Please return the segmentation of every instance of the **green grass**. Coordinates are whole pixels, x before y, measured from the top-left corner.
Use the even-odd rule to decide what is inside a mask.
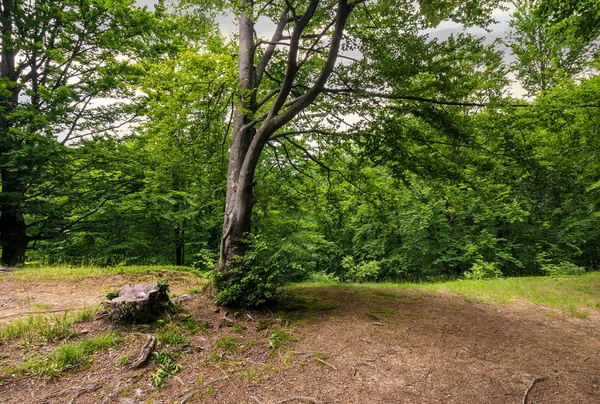
[[[65,312],[63,315],[30,315],[25,319],[12,321],[11,323],[0,327],[0,344],[16,339],[24,338],[29,342],[35,344],[45,344],[76,335],[76,331],[73,325],[78,323],[91,321],[98,308],[91,308],[72,313]]]
[[[20,362],[6,366],[3,370],[5,374],[17,376],[33,374],[40,376],[56,376],[74,366],[78,366],[88,361],[93,353],[100,350],[104,350],[119,344],[123,340],[122,336],[113,332],[109,332],[93,338],[78,342],[62,344],[48,354],[44,354],[37,352],[30,355]]]
[[[428,283],[381,283],[355,284],[351,287],[364,288],[368,291],[386,289],[406,289],[421,290],[436,293],[444,291],[458,294],[464,297],[466,301],[471,302],[476,301],[503,305],[523,299],[537,305],[541,305],[566,311],[575,317],[583,318],[587,317],[586,310],[593,309],[600,309],[600,272],[589,272],[582,275],[559,277],[529,277],[505,278],[486,280],[462,280]],[[298,284],[293,287],[313,287],[317,286],[336,287],[346,287],[350,285],[328,285],[311,283]]]
[[[88,266],[39,266],[27,265],[17,269],[10,274],[11,277],[17,279],[29,279],[33,278],[40,279],[80,279],[92,277],[118,274],[141,275],[152,274],[164,272],[187,272],[192,273],[198,276],[203,276],[199,271],[191,267],[175,266],[120,266],[110,267]]]

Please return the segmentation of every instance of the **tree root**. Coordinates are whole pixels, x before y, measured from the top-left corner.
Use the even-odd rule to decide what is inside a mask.
[[[522,404],[527,404],[528,397],[530,393],[534,387],[537,383],[545,381],[549,379],[549,377],[548,376],[544,376],[542,377],[534,378],[525,393],[522,402]]]
[[[156,337],[148,333],[146,342],[137,358],[133,361],[129,368],[131,370],[138,368],[144,365],[148,360],[150,356],[156,345]]]
[[[298,396],[297,397],[293,397],[286,399],[273,403],[274,404],[282,404],[287,403],[293,401],[303,401],[315,404],[323,404],[323,402],[319,401],[316,399],[310,397],[306,397]]]
[[[180,404],[184,404],[188,402],[194,395],[207,387],[211,385],[227,379],[229,379],[229,377],[228,376],[224,376],[204,383],[200,386],[192,388],[184,392],[180,395],[181,399]]]
[[[122,391],[132,386],[139,381],[139,379],[143,376],[143,372],[138,373],[140,374],[131,377],[126,382],[120,381],[116,386],[114,391],[106,396],[102,402],[102,404],[109,404],[120,395]]]

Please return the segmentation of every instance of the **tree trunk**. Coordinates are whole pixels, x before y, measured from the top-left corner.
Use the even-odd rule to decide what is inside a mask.
[[[175,265],[180,266],[184,265],[184,256],[185,236],[185,232],[181,223],[175,230]]]
[[[0,202],[0,244],[2,248],[2,263],[8,266],[12,266],[25,263],[25,254],[29,240],[27,235],[25,222],[21,210],[21,202],[23,195],[15,184],[17,180],[11,176],[7,169],[3,167],[2,172],[2,192]]]
[[[297,12],[289,5],[284,8],[271,42],[264,52],[258,65],[254,66],[256,45],[254,41],[254,24],[249,16],[242,12],[239,23],[239,48],[238,52],[239,100],[236,106],[228,171],[225,212],[218,268],[221,274],[222,279],[235,264],[236,257],[242,256],[247,248],[247,236],[251,229],[252,208],[256,202],[253,192],[255,172],[262,152],[272,135],[288,123],[313,102],[322,91],[335,65],[347,18],[353,6],[349,6],[347,0],[339,0],[335,18],[330,25],[334,26],[326,61],[313,85],[300,97],[286,104],[291,94],[296,76],[300,68],[298,57],[301,36],[308,25],[319,5],[319,0],[311,0],[302,15],[290,19],[290,14]],[[271,102],[269,110],[260,124],[253,120],[260,105],[266,105],[257,101],[257,92],[272,55],[288,24],[293,24],[293,31],[291,36],[285,77],[273,100],[265,99]],[[243,9],[251,9],[254,5],[254,0],[243,0]]]
[[[17,48],[13,42],[12,36],[14,25],[12,16],[13,8],[13,3],[9,1],[2,1],[2,32],[0,66],[0,78],[7,81],[8,85],[14,84],[9,95],[1,95],[0,100],[0,165],[2,189],[0,193],[0,245],[2,249],[2,264],[11,266],[24,263],[28,240],[25,223],[22,213],[22,202],[24,195],[24,188],[21,184],[18,171],[14,167],[10,167],[10,153],[18,148],[18,141],[13,138],[9,132],[10,124],[6,117],[14,110],[14,106],[18,104],[20,88],[17,84],[18,73],[15,66]]]

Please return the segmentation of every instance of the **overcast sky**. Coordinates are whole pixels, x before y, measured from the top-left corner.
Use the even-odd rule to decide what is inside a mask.
[[[509,19],[514,10],[512,7],[507,10],[497,10],[493,13],[493,17],[498,22],[490,27],[491,32],[487,32],[483,29],[473,28],[466,31],[466,32],[486,37],[486,42],[491,43],[499,38],[506,38],[509,30]],[[447,39],[450,35],[465,31],[461,25],[452,22],[444,21],[437,27],[427,31],[431,39],[436,38],[441,41]],[[229,37],[232,31],[237,31],[234,16],[222,16],[217,19],[222,33],[225,37]],[[260,20],[256,27],[259,36],[270,37],[275,27],[270,21],[266,20]],[[513,96],[520,97],[524,96],[525,92],[518,83],[513,83],[511,90]],[[138,6],[148,6],[151,10],[156,2],[156,0],[137,0]],[[505,51],[505,55],[507,62],[513,58],[510,52]]]

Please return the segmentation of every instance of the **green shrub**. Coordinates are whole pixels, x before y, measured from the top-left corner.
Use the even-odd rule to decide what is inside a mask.
[[[277,263],[272,262],[265,256],[268,249],[266,243],[255,236],[250,238],[248,251],[242,256],[238,256],[231,269],[224,274],[217,271],[212,272],[213,283],[217,291],[215,296],[217,304],[225,306],[233,306],[258,307],[275,300],[277,289],[284,284],[283,272]]]
[[[540,268],[550,276],[557,277],[569,275],[580,275],[586,272],[585,268],[576,265],[570,262],[564,261],[557,264],[545,264]]]
[[[355,263],[353,257],[347,256],[342,259],[342,266],[346,271],[345,277],[347,281],[361,283],[365,282],[376,281],[380,271],[380,267],[375,260],[371,261],[363,261],[359,263]]]
[[[497,263],[492,263],[480,260],[474,262],[469,271],[464,272],[464,276],[466,279],[475,280],[492,279],[501,278],[503,275],[501,271],[497,267]]]

